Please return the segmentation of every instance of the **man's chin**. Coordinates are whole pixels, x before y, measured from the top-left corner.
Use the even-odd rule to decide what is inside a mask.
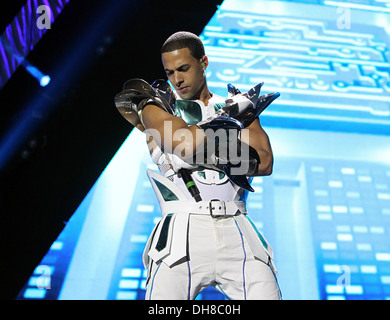
[[[194,100],[193,95],[189,93],[185,93],[183,94],[177,91],[176,91],[178,95],[181,98],[179,99],[186,100]]]

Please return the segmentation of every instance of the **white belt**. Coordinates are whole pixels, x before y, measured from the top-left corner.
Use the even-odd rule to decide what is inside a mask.
[[[184,212],[192,214],[196,214],[216,216],[232,216],[240,214],[247,214],[245,201],[222,201],[218,200],[204,201],[195,202],[190,200],[180,200],[178,201],[172,201],[164,202],[160,203],[161,209],[164,216],[169,213],[175,213]]]

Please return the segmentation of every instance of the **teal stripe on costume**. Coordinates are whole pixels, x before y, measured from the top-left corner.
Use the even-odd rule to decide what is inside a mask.
[[[266,241],[262,235],[258,230],[254,223],[248,215],[244,215],[248,220],[256,232],[265,249],[268,250],[268,245]]]
[[[153,180],[156,184],[165,202],[166,201],[175,201],[180,199],[167,187],[155,179],[153,177]]]
[[[158,241],[156,245],[156,250],[159,252],[165,248],[167,244],[168,235],[169,227],[173,214],[173,213],[167,215],[163,223],[159,237]]]
[[[224,103],[215,103],[214,106],[214,110],[217,111],[222,108],[227,104]]]

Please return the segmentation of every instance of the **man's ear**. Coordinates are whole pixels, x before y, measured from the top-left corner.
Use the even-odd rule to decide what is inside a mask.
[[[207,56],[203,56],[201,60],[201,65],[204,71],[207,67],[208,65],[208,60]]]

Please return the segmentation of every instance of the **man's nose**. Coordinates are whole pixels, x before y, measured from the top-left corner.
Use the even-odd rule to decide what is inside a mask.
[[[183,82],[184,81],[181,75],[179,74],[181,73],[176,73],[175,76],[175,80],[176,86],[180,87],[180,86]]]

